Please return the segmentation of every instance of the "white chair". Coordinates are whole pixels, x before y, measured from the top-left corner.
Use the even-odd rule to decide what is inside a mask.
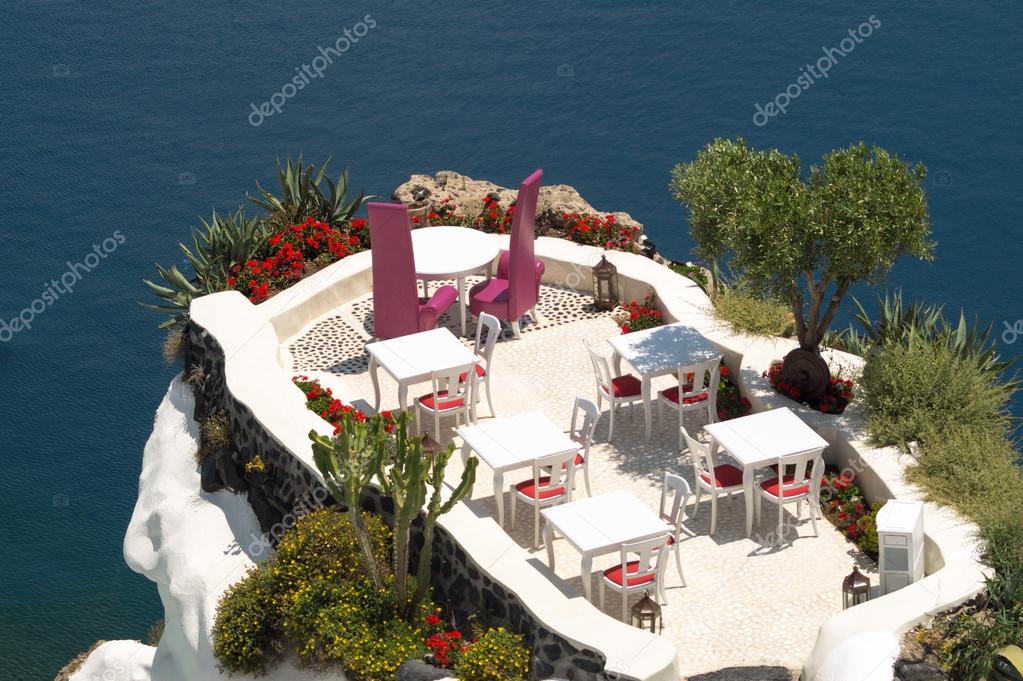
[[[610,403],[610,416],[608,440],[613,440],[614,417],[616,409],[619,404],[629,404],[643,401],[641,379],[631,374],[613,377],[606,357],[596,352],[584,338],[583,342],[588,352],[595,374],[597,385],[597,407],[601,408],[603,399],[607,399]]]
[[[679,414],[679,426],[684,426],[684,417],[686,412],[706,410],[708,423],[715,423],[717,413],[717,393],[720,380],[720,356],[706,361],[686,366],[679,366],[678,371],[679,385],[659,392],[658,397],[658,419],[663,418],[663,404],[668,404]],[[684,445],[680,437],[680,448]]]
[[[473,401],[473,411],[481,398],[479,388],[481,384],[485,386],[487,401],[492,416],[496,416],[493,405],[491,394],[491,383],[492,357],[496,343],[501,333],[501,323],[496,316],[486,313],[481,313],[478,320],[475,338],[474,351],[480,359],[475,366],[477,385],[476,397]],[[465,373],[459,377],[463,383],[466,379]],[[483,336],[484,329],[487,333]]]
[[[758,485],[758,498],[755,504],[755,514],[758,525],[762,512],[762,501],[765,499],[778,505],[778,541],[785,537],[783,514],[785,504],[796,503],[796,521],[800,519],[802,501],[807,500],[809,507],[810,517],[815,536],[819,536],[816,517],[820,507],[820,490],[824,467],[821,448],[802,453],[779,458],[775,472],[775,477],[765,480]],[[779,483],[778,470],[783,472]],[[792,474],[788,474],[789,469],[794,469]]]
[[[666,535],[642,541],[624,544],[620,548],[620,563],[603,571],[600,581],[599,598],[600,608],[604,608],[604,590],[605,586],[622,594],[622,621],[629,624],[628,599],[629,593],[652,589],[656,599],[666,605],[667,601],[662,588],[663,559],[670,536]],[[637,555],[637,560],[629,560],[630,555]]]
[[[716,454],[711,446],[698,441],[691,437],[684,427],[680,427],[680,432],[687,446],[693,461],[695,475],[696,495],[693,517],[695,517],[699,509],[702,494],[705,490],[710,495],[712,511],[710,530],[712,536],[716,530],[717,508],[717,497],[724,493],[731,500],[734,494],[743,492],[743,471],[732,464],[718,464]]]
[[[532,506],[534,511],[534,549],[539,545],[540,525],[540,509],[570,501],[574,484],[575,468],[574,462],[578,452],[572,451],[535,459],[532,468],[533,478],[511,485],[511,521],[514,526],[517,498]]]
[[[601,414],[598,408],[592,401],[582,398],[576,398],[574,404],[569,435],[580,447],[580,451],[575,458],[576,474],[581,468],[588,496],[592,496],[588,472],[590,456],[589,452],[595,430]]]
[[[471,422],[472,413],[471,406],[475,391],[476,379],[474,368],[475,363],[460,366],[441,371],[436,371],[431,374],[432,392],[416,399],[416,432],[422,434],[420,419],[421,411],[434,415],[434,430],[432,434],[435,440],[441,441],[440,430],[440,417],[452,414],[456,415],[456,427],[463,416],[467,424]],[[460,376],[466,376],[471,380],[461,381]]]
[[[681,563],[681,549],[679,545],[683,531],[692,536],[692,532],[682,525],[684,512],[691,494],[691,487],[683,477],[664,471],[659,511],[659,515],[671,528],[671,533],[668,538],[666,550],[675,552],[676,564],[682,584],[686,585]]]

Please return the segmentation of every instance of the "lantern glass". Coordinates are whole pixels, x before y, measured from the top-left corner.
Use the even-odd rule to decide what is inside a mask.
[[[593,267],[593,293],[595,306],[599,309],[611,310],[619,303],[617,268],[603,255],[600,262]]]
[[[649,628],[651,633],[657,633],[658,627],[663,630],[663,620],[661,616],[661,606],[655,601],[649,597],[649,592],[644,590],[644,596],[631,608],[632,622],[633,626],[643,629]]]
[[[870,599],[870,583],[869,578],[859,572],[858,567],[854,566],[853,572],[844,578],[842,587],[843,595],[843,608],[847,609],[856,605],[866,602]]]

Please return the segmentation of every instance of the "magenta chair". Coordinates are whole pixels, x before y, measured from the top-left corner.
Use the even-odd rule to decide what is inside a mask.
[[[388,339],[436,328],[439,316],[458,299],[458,292],[453,286],[441,286],[428,301],[419,297],[409,219],[406,206],[400,204],[368,203],[368,219],[373,249],[371,247],[375,338]]]
[[[543,264],[534,260],[535,218],[540,184],[543,174],[542,170],[537,170],[523,181],[518,193],[511,232],[508,264],[505,276],[498,276],[473,286],[470,290],[470,311],[477,316],[483,313],[489,313],[501,320],[509,322],[516,337],[521,338],[520,318],[536,306],[539,296],[539,277],[543,271]]]

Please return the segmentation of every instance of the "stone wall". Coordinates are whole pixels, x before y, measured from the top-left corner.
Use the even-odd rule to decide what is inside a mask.
[[[235,449],[218,467],[221,485],[247,494],[268,544],[276,544],[284,530],[292,525],[296,517],[318,505],[331,505],[333,501],[319,477],[279,442],[254,416],[249,408],[233,397],[225,383],[223,350],[211,334],[193,321],[189,330],[188,372],[201,367],[202,380],[194,382],[197,420],[221,410],[228,415]],[[579,647],[538,622],[517,595],[493,579],[471,559],[449,532],[439,525],[435,528],[432,576],[435,600],[449,609],[464,626],[470,613],[481,625],[500,626],[522,634],[532,649],[534,678],[558,678],[576,681],[625,681],[631,677],[605,669],[605,659],[597,652]],[[393,502],[371,487],[363,496],[361,506],[393,522]],[[258,454],[266,464],[266,472],[261,475],[245,475],[244,464]],[[421,531],[414,527],[412,561],[416,561],[423,542]]]

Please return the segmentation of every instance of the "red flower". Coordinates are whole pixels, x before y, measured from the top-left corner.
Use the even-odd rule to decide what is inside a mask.
[[[729,370],[727,366],[723,365],[720,368],[720,376],[723,378],[727,378],[729,375]]]

